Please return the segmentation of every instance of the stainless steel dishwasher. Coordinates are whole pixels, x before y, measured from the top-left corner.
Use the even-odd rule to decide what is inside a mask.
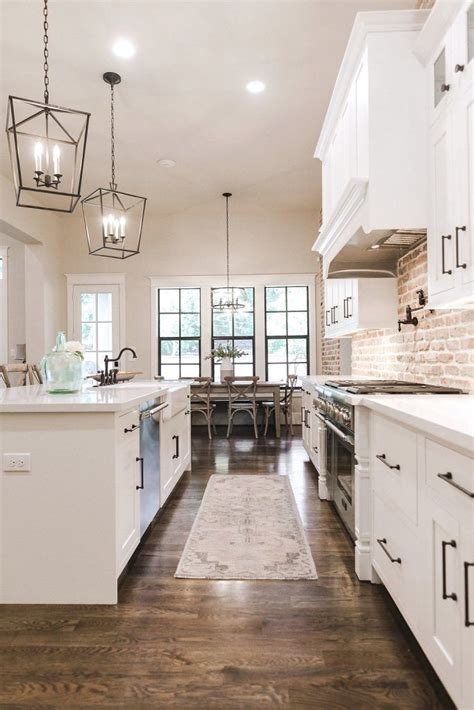
[[[140,538],[144,535],[160,508],[160,427],[162,412],[168,405],[167,403],[159,403],[155,400],[145,403],[140,409],[140,450],[141,480],[138,487],[140,491]]]

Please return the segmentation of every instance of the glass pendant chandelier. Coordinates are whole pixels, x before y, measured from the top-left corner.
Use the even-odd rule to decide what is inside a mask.
[[[230,266],[229,243],[229,199],[233,194],[227,192],[222,195],[226,201],[226,287],[213,289],[212,294],[212,306],[213,310],[234,313],[246,306],[246,299],[245,290],[242,288],[230,286]]]
[[[115,125],[114,102],[114,87],[122,81],[120,75],[114,72],[108,72],[103,75],[104,81],[110,85],[111,95],[110,109],[111,123],[111,180],[108,188],[99,188],[82,200],[82,208],[90,255],[124,259],[139,253],[146,202],[146,198],[123,192],[117,190],[115,171]]]
[[[44,0],[43,12],[44,102],[25,99],[9,95],[6,126],[17,206],[71,213],[79,200],[81,187],[90,113],[57,106],[49,103],[49,71],[48,0]]]

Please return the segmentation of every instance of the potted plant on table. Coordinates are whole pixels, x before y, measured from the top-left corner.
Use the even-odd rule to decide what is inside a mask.
[[[210,353],[205,359],[213,359],[216,363],[220,363],[221,367],[220,372],[220,379],[223,384],[226,376],[233,376],[234,372],[233,367],[233,360],[242,357],[247,354],[245,351],[230,345],[220,345],[210,351]]]

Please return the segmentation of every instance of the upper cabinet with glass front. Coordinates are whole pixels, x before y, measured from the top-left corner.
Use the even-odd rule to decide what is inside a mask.
[[[430,122],[433,123],[451,101],[457,90],[468,86],[473,80],[472,60],[474,55],[474,3],[470,0],[438,0],[417,43],[416,52],[427,68]]]
[[[429,119],[428,142],[429,161],[428,200],[428,285],[429,305],[435,308],[449,308],[464,307],[474,302],[474,28],[474,0],[437,0],[415,46],[415,52],[425,69],[425,80],[428,87],[428,113]]]

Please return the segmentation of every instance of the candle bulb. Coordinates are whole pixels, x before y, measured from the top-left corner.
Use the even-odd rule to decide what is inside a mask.
[[[110,237],[113,237],[114,231],[114,220],[112,214],[109,214],[108,219],[108,233]]]
[[[122,216],[120,219],[120,236],[123,240],[125,237],[125,227],[126,221],[125,217]]]
[[[43,147],[42,143],[38,141],[35,145],[34,153],[35,161],[35,169],[38,173],[42,171],[42,163]]]
[[[114,220],[115,226],[115,241],[118,241],[119,237],[119,220],[117,219]]]
[[[53,173],[56,175],[60,174],[60,150],[58,145],[54,145],[53,152]]]
[[[107,217],[103,217],[103,235],[105,239],[107,237],[108,223]]]

